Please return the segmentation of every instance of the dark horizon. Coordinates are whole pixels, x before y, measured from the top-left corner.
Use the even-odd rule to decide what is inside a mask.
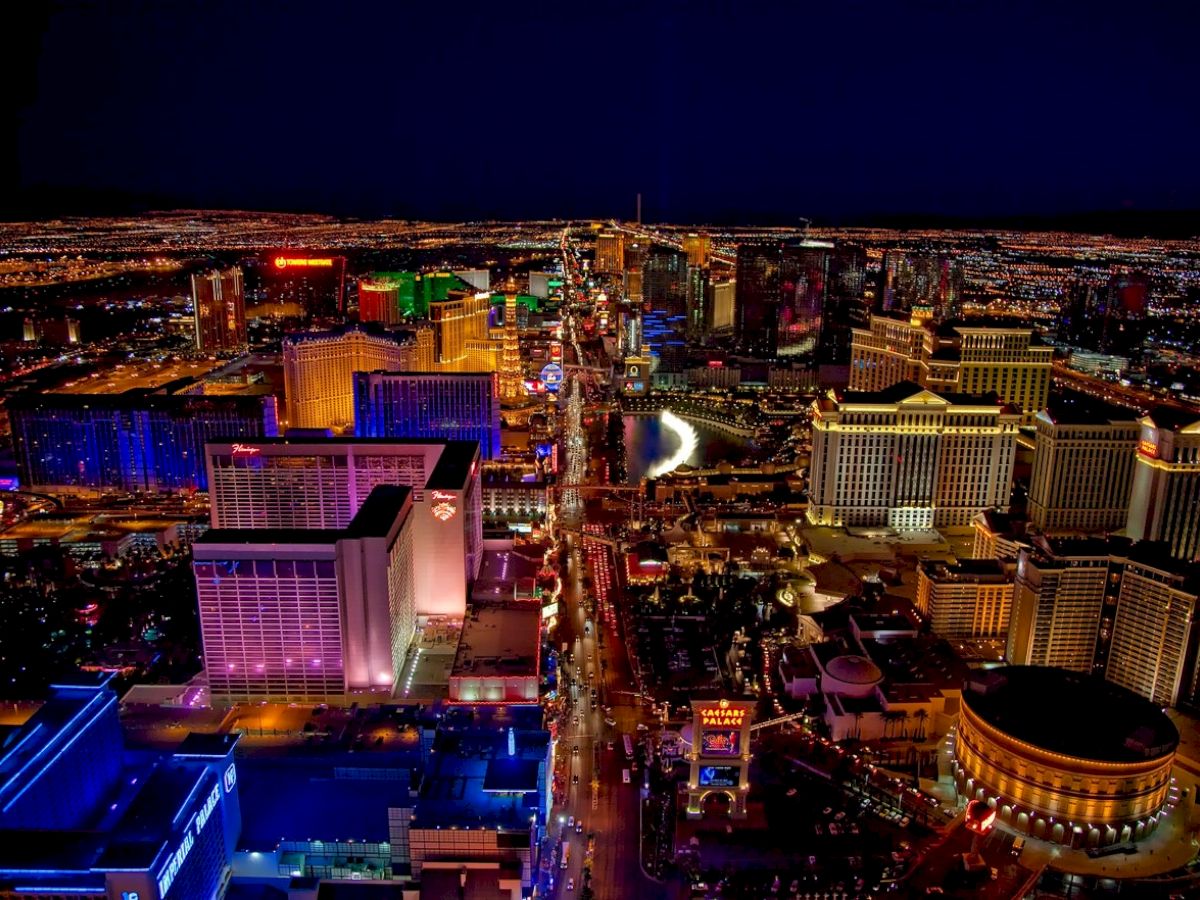
[[[866,0],[831,6],[665,2],[648,8],[629,3],[588,6],[528,3],[516,7],[361,4],[347,10],[316,3],[101,4],[69,0],[39,10],[6,69],[17,105],[10,164],[0,167],[0,218],[135,212],[166,207],[308,211],[342,217],[447,220],[632,217],[638,191],[647,222],[785,224],[804,216],[825,225],[903,222],[1135,221],[1185,235],[1200,232],[1200,171],[1192,159],[1200,137],[1193,96],[1200,65],[1188,42],[1200,24],[1200,8],[1167,3],[1005,4],[1003,8],[928,0],[903,6]]]

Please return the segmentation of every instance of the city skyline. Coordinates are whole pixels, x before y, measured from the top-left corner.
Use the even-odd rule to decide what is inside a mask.
[[[13,140],[0,143],[0,889],[3,900],[313,900],[318,897],[526,900],[844,900],[1200,897],[1200,166],[1198,8],[1171,2],[723,2],[448,4],[256,0],[160,3],[62,0],[28,9],[4,68]]]

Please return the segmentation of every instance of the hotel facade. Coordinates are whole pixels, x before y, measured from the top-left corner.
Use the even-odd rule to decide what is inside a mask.
[[[812,524],[838,526],[886,526],[902,530],[969,526],[973,517],[986,508],[1008,504],[1020,416],[993,396],[939,395],[910,382],[901,382],[878,392],[829,394],[813,402],[813,445],[808,516]]]

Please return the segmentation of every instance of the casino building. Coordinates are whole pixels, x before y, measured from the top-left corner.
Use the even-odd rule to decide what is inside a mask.
[[[52,686],[50,698],[32,718],[14,730],[0,730],[0,896],[7,900],[43,900],[68,897],[74,900],[212,900],[225,896],[241,824],[237,772],[233,755],[236,736],[191,734],[173,754],[124,750],[116,695],[108,684],[110,675],[86,673]]]
[[[501,433],[500,398],[496,375],[488,372],[464,373],[443,373],[374,370],[354,372],[355,432],[360,437],[384,438],[389,437],[471,440],[479,442],[483,460],[493,460],[500,456]]]
[[[1179,732],[1160,708],[1123,688],[1099,679],[1059,669],[1036,666],[1008,666],[974,674],[963,689],[960,718],[955,738],[953,772],[957,788],[967,800],[983,800],[996,809],[999,821],[1018,832],[1052,842],[1083,849],[1142,839],[1155,830],[1168,793]]]
[[[286,438],[237,442],[216,442],[205,445],[214,529],[346,529],[373,489],[380,485],[404,485],[412,488],[414,581],[417,615],[464,615],[468,584],[478,576],[483,554],[479,447],[475,441],[344,438],[312,440]]]

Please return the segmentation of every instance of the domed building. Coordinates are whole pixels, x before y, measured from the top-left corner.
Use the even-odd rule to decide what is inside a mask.
[[[997,810],[998,820],[1017,831],[1036,838],[1077,847],[1096,847],[1140,839],[1155,831],[1168,793],[1179,732],[1160,708],[1128,690],[1098,678],[1049,667],[1007,666],[977,674],[964,687],[954,749],[954,777],[960,793],[968,800],[982,800]]]
[[[827,693],[835,693],[846,697],[863,698],[874,695],[875,687],[883,681],[883,674],[877,665],[865,656],[849,654],[834,657],[822,666],[821,681],[822,690]]]

